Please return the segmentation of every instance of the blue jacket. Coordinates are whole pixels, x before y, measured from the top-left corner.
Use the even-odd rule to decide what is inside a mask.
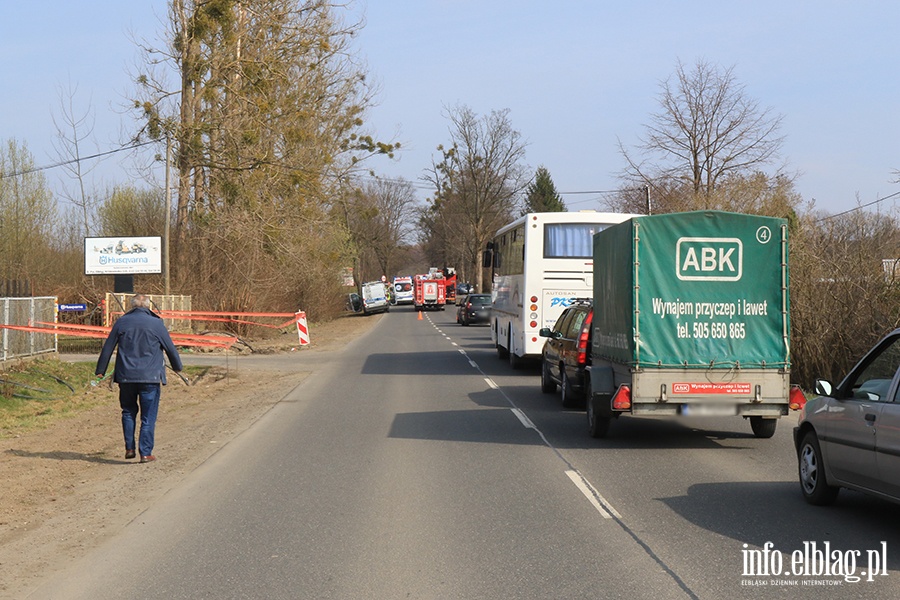
[[[166,384],[166,377],[163,353],[167,355],[173,370],[181,371],[183,367],[180,357],[161,318],[146,308],[138,307],[131,310],[116,321],[102,348],[95,371],[96,375],[104,375],[113,351],[118,344],[115,364],[114,381],[118,383],[159,383]]]

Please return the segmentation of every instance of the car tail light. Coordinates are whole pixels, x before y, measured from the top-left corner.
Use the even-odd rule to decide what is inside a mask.
[[[592,318],[592,312],[589,312],[583,325],[576,344],[576,363],[579,365],[585,365],[587,361],[587,357],[588,343]]]
[[[792,385],[790,390],[789,399],[789,408],[792,410],[799,410],[803,408],[806,402],[806,399],[800,387],[796,385]]]
[[[620,385],[615,394],[612,400],[612,408],[615,410],[627,410],[631,408],[631,395],[630,386],[626,385]]]

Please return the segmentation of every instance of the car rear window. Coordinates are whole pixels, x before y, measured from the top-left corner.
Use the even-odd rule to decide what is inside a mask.
[[[482,305],[486,305],[491,303],[490,296],[475,296],[470,298],[470,302],[473,304]]]
[[[569,324],[566,336],[574,339],[576,337],[580,334],[582,326],[588,312],[584,310],[573,310],[574,314]]]

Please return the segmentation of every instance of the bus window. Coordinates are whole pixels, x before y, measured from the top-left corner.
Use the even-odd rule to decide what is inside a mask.
[[[593,253],[593,234],[604,229],[609,226],[605,224],[571,223],[549,223],[544,225],[544,258],[591,258]]]

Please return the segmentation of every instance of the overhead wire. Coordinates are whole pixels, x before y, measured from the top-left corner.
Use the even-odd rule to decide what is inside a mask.
[[[0,179],[5,179],[43,171],[71,164],[103,157],[157,143],[157,140],[149,140],[87,156],[79,157],[46,165],[5,173],[0,172]],[[432,186],[428,182],[410,180],[400,177],[385,177],[374,175],[363,175],[362,179],[381,180],[396,183],[405,183],[418,190],[431,190]],[[817,223],[855,212],[898,196],[900,195],[899,191],[864,204],[860,205],[842,212],[822,217],[816,220]],[[559,192],[559,196],[574,195],[605,195],[618,193],[622,190],[585,190],[583,191]],[[568,203],[572,205],[598,201],[602,198],[593,198],[586,200],[582,200]]]
[[[842,212],[822,217],[814,221],[817,223],[828,220],[860,210],[900,195],[900,191],[898,191],[868,203],[860,205]]]
[[[94,159],[114,154],[120,152],[135,149],[150,144],[157,143],[155,139],[142,142],[138,142],[130,145],[99,153],[92,155],[79,157],[47,165],[6,173],[0,173],[0,179],[20,176],[51,169],[66,165]]]

